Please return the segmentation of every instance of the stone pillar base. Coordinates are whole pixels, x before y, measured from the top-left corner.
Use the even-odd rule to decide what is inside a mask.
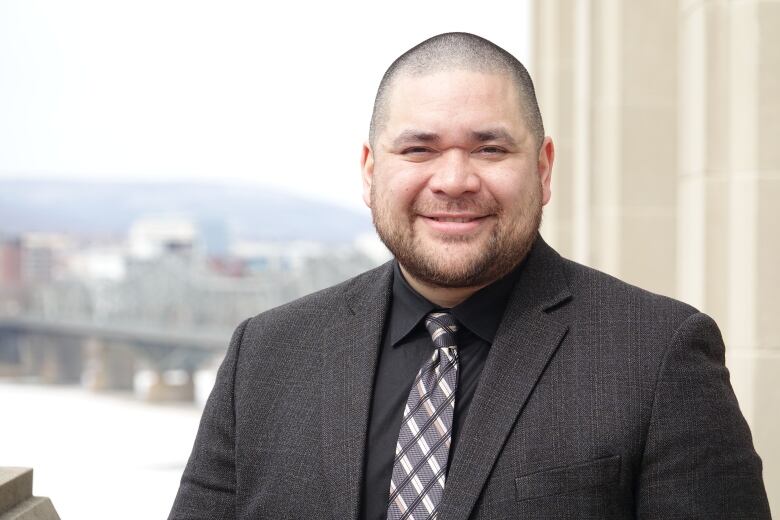
[[[149,402],[194,402],[195,388],[192,374],[182,370],[163,371],[157,370],[147,370],[137,373],[135,392],[138,397]]]

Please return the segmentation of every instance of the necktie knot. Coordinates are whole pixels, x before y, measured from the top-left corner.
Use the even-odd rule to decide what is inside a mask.
[[[440,312],[432,312],[425,316],[425,321],[426,327],[432,339],[434,346],[438,349],[454,349],[456,346],[456,333],[458,329],[457,321],[451,313],[438,311]]]

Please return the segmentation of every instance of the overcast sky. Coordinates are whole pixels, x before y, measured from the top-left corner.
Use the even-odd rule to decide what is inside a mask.
[[[324,198],[349,207],[360,207],[359,150],[365,138],[375,89],[385,68],[399,54],[425,38],[446,31],[469,31],[485,36],[528,63],[530,34],[526,1],[491,2],[485,6],[473,1],[298,2],[178,1],[0,0],[0,177],[132,180],[218,179],[275,185],[311,197]]]

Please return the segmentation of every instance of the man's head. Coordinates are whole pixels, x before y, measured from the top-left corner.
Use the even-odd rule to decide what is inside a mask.
[[[459,69],[492,74],[503,74],[513,79],[520,101],[520,106],[525,120],[538,145],[542,143],[545,134],[542,119],[537,102],[533,83],[524,65],[510,53],[486,39],[469,33],[444,33],[428,39],[410,49],[395,60],[386,71],[377,90],[369,131],[369,142],[373,147],[377,134],[384,128],[388,115],[388,103],[394,80],[402,76],[418,76]]]
[[[384,76],[377,95],[369,138],[363,149],[364,200],[371,207],[374,222],[381,239],[395,255],[409,280],[431,288],[478,288],[502,277],[521,261],[537,236],[542,207],[549,199],[553,149],[550,139],[545,138],[532,84],[524,67],[506,51],[477,36],[452,32],[429,39],[398,58]]]

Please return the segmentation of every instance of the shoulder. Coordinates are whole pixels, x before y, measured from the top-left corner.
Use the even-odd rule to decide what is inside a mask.
[[[569,324],[571,337],[581,345],[588,345],[588,355],[598,357],[599,353],[608,357],[634,360],[646,366],[652,374],[656,370],[649,367],[656,366],[667,356],[671,349],[681,348],[686,349],[694,338],[709,338],[707,342],[713,345],[722,345],[717,325],[708,317],[689,304],[633,285],[608,274],[566,259],[561,259],[561,268],[572,296],[556,315]]]
[[[251,336],[261,332],[265,335],[311,327],[321,328],[349,311],[350,300],[363,298],[382,291],[385,285],[389,286],[393,263],[388,262],[333,286],[320,290],[258,314],[246,321],[246,334]]]
[[[687,303],[633,285],[610,275],[566,259],[561,259],[561,269],[567,281],[571,294],[570,300],[553,314],[569,326],[569,340],[577,345],[577,351],[592,362],[612,367],[621,367],[622,373],[633,370],[638,366],[643,367],[641,374],[650,384],[664,372],[663,367],[677,367],[706,366],[713,363],[722,365],[724,358],[724,345],[717,324],[708,316]]]
[[[679,300],[644,289],[626,282],[608,274],[561,257],[562,270],[570,288],[574,308],[593,316],[610,316],[614,318],[651,323],[680,323],[698,312],[696,308]]]

